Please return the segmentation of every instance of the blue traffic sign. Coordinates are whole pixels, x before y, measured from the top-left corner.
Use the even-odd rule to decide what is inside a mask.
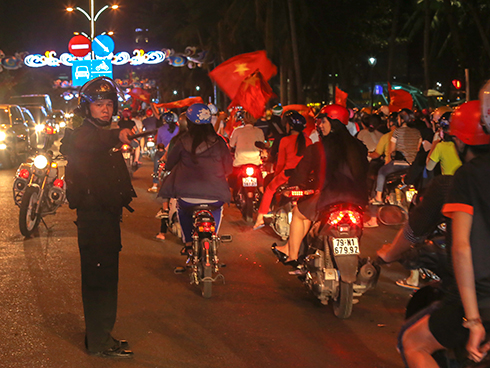
[[[106,35],[98,35],[92,42],[92,50],[96,56],[101,57],[105,57],[111,54],[114,50],[115,46],[114,42],[110,36]]]
[[[81,86],[90,80],[102,76],[112,78],[113,72],[111,60],[105,59],[101,59],[97,60],[74,60],[72,68],[72,86]]]

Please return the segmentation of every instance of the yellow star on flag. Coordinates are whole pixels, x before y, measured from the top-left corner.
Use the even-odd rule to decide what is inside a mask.
[[[245,91],[251,86],[255,86],[258,79],[257,75],[255,74],[251,76],[250,77],[245,79],[244,82],[245,83],[243,89]]]
[[[244,76],[246,73],[246,72],[250,70],[247,66],[247,64],[245,63],[237,63],[236,65],[235,63],[235,68],[234,73],[239,73],[240,76]]]

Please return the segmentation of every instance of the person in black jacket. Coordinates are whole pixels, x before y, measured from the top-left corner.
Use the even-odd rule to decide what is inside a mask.
[[[178,214],[185,246],[180,253],[184,255],[191,249],[192,241],[191,235],[193,223],[191,208],[199,204],[209,204],[218,209],[211,211],[216,222],[216,232],[218,232],[222,213],[222,205],[231,201],[231,195],[226,178],[232,171],[233,158],[224,139],[215,132],[211,122],[211,112],[206,105],[198,103],[190,106],[186,112],[188,131],[177,139],[174,145],[167,155],[166,169],[172,171],[162,184],[158,196],[164,198],[178,198]]]
[[[130,129],[108,129],[113,116],[117,114],[118,104],[117,95],[118,87],[110,78],[100,77],[86,83],[81,89],[79,95],[79,112],[84,118],[83,124],[78,128],[65,134],[60,151],[67,156],[66,176],[67,196],[70,208],[77,210],[78,243],[81,261],[82,293],[86,330],[85,345],[90,354],[99,356],[117,358],[131,358],[133,354],[126,341],[113,338],[111,334],[116,318],[117,308],[118,266],[121,243],[120,224],[122,208],[128,206],[135,194],[122,154],[114,149],[120,142],[129,144]]]
[[[310,197],[306,197],[298,202],[297,206],[293,210],[293,215],[288,243],[282,246],[278,246],[274,243],[271,250],[281,262],[294,266],[298,265],[298,253],[303,239],[309,230],[312,222],[317,220],[319,213],[333,203],[347,202],[362,206],[367,205],[367,191],[366,184],[368,164],[366,147],[358,140],[350,135],[345,125],[339,120],[327,113],[320,113],[317,117],[317,124],[321,132],[322,140],[308,147],[303,158],[296,167],[289,181],[289,185],[298,185],[307,183],[310,176],[314,177],[316,194]]]

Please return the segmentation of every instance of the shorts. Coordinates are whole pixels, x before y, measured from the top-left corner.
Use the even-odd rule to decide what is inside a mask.
[[[432,334],[440,344],[448,349],[453,349],[465,346],[469,337],[469,329],[462,326],[463,318],[465,314],[463,306],[459,303],[443,303],[441,307],[432,313],[429,319],[429,329]],[[483,324],[488,335],[490,331],[490,322],[484,320]]]

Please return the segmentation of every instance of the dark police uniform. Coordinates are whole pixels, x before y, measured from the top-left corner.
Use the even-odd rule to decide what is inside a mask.
[[[82,294],[86,327],[86,340],[87,348],[92,354],[112,348],[115,342],[111,335],[117,312],[118,263],[121,248],[120,221],[123,207],[128,206],[135,194],[122,154],[112,150],[119,142],[119,129],[113,130],[100,129],[86,119],[81,126],[63,138],[61,150],[68,158],[66,169],[67,197],[70,208],[77,210],[78,242],[81,260]]]

